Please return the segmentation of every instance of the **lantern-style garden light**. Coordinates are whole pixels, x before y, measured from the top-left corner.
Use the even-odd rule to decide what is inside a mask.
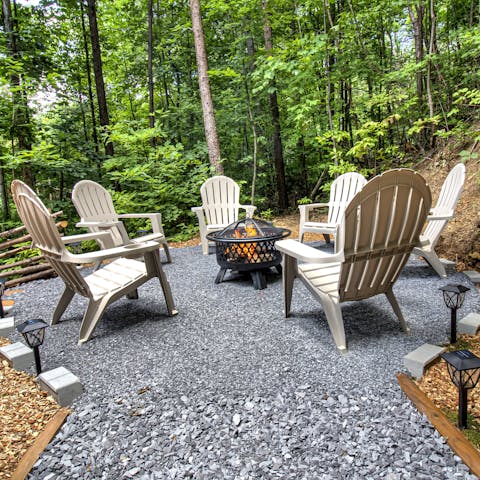
[[[4,318],[5,314],[5,312],[3,307],[2,298],[5,291],[6,278],[4,277],[0,277],[0,318]]]
[[[34,353],[37,375],[41,374],[41,364],[39,350],[39,346],[43,344],[44,339],[45,329],[48,325],[43,320],[39,319],[31,319],[17,326],[17,331],[22,334],[29,347],[33,349]]]
[[[480,378],[480,359],[468,350],[459,350],[439,355],[445,360],[451,380],[457,386],[459,394],[458,425],[459,429],[467,428],[467,391],[474,388],[477,384]]]
[[[450,343],[453,344],[457,342],[456,334],[457,328],[457,318],[456,313],[458,309],[462,307],[465,297],[465,293],[471,289],[460,284],[457,285],[453,284],[448,284],[445,286],[439,288],[443,293],[443,298],[446,305],[451,311],[451,326]]]

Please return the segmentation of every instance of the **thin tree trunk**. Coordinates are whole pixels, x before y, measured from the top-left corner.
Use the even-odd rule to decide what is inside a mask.
[[[224,172],[221,160],[220,147],[215,118],[208,74],[208,66],[204,35],[201,17],[200,4],[200,0],[190,0],[190,9],[195,48],[198,73],[198,79],[203,115],[206,140],[210,163],[217,174],[223,174]]]
[[[100,125],[104,134],[109,135],[109,117],[105,91],[100,44],[97,21],[96,10],[96,0],[87,0],[91,42],[93,66],[100,120]],[[105,154],[108,156],[113,156],[114,150],[112,142],[108,138],[105,142]]]
[[[154,93],[153,68],[153,0],[148,0],[148,69],[148,84],[149,106],[149,125],[152,130],[155,126],[155,116]],[[154,147],[155,145],[155,139],[153,136],[150,140],[151,146]]]
[[[85,55],[85,67],[87,76],[88,94],[91,115],[92,125],[92,136],[94,144],[94,148],[97,156],[99,152],[99,145],[97,133],[97,125],[96,118],[92,84],[91,76],[90,53],[89,55],[88,41],[84,15],[84,0],[80,0],[81,20],[82,31],[84,51]]]
[[[338,167],[338,161],[337,144],[335,136],[333,133],[333,116],[331,104],[331,100],[332,88],[331,83],[330,60],[330,56],[328,48],[328,39],[325,44],[326,48],[326,57],[325,61],[327,82],[327,87],[326,104],[329,126],[330,131],[332,132],[333,154],[334,165]],[[329,7],[328,0],[324,0],[324,33],[326,37],[328,35],[327,20],[327,15],[329,21],[330,27],[333,28],[333,21]],[[314,191],[319,187],[315,186]]]
[[[416,16],[414,13],[412,7],[408,7],[408,9],[413,28],[415,49],[415,57],[417,66],[424,60],[423,37],[423,21],[425,8],[422,0],[415,6]],[[423,104],[423,75],[422,71],[418,69],[416,73],[416,86],[419,105]]]
[[[269,95],[269,101],[273,127],[272,141],[273,145],[273,153],[276,177],[276,185],[278,197],[278,205],[281,210],[288,208],[288,199],[285,176],[285,171],[283,155],[283,150],[281,137],[280,116],[276,91]],[[272,31],[268,17],[267,8],[267,0],[262,0],[262,7],[264,15],[264,40],[266,53],[272,51]],[[275,81],[272,85],[275,86]]]
[[[432,56],[436,51],[436,17],[434,9],[434,0],[430,0],[430,14],[431,24],[429,46],[429,56],[427,64],[427,95],[429,110],[429,115],[431,120],[435,116],[434,106],[432,92],[432,81],[431,77],[432,69]],[[430,145],[433,146],[434,142],[435,125],[432,120],[431,124],[431,130]]]

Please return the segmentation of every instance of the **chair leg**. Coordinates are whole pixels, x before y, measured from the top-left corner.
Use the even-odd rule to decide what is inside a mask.
[[[300,228],[299,233],[299,242],[302,243],[303,243],[305,233],[302,228]]]
[[[65,285],[65,289],[59,301],[55,310],[52,318],[51,325],[56,324],[60,319],[63,314],[70,303],[75,293],[75,292],[66,286]]]
[[[81,344],[87,342],[91,337],[98,323],[102,316],[105,309],[108,305],[110,300],[110,296],[106,296],[97,301],[90,299],[85,313],[82,322],[80,329],[79,342],[77,343]]]
[[[392,307],[394,311],[394,312],[398,318],[403,331],[408,334],[409,332],[410,334],[410,329],[407,324],[403,316],[402,312],[394,294],[392,289],[390,288],[385,294]]]
[[[294,280],[296,276],[297,272],[297,261],[295,258],[285,254],[283,254],[282,269],[283,274],[282,275],[283,286],[284,296],[284,312],[286,318],[290,315],[292,295]]]
[[[441,262],[436,253],[433,251],[426,252],[422,251],[421,255],[440,277],[445,278],[447,277],[446,271],[443,264]]]
[[[165,254],[167,259],[167,263],[171,263],[172,261],[172,260],[168,244],[166,241],[162,243]]]
[[[340,304],[333,301],[327,296],[322,296],[321,301],[329,326],[331,332],[335,343],[337,347],[342,354],[347,352],[346,338],[345,334],[343,318],[340,306]]]
[[[179,313],[177,309],[176,309],[171,290],[167,277],[163,270],[160,260],[159,253],[158,251],[145,252],[145,262],[147,265],[147,270],[151,265],[155,269],[155,273],[159,280],[164,296],[169,316],[173,316]]]
[[[208,239],[204,236],[203,235],[201,239],[202,249],[203,255],[209,255],[209,244]]]

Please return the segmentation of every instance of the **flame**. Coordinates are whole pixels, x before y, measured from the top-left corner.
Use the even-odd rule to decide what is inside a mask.
[[[241,243],[233,245],[229,248],[226,249],[225,254],[230,254],[234,256],[239,256],[243,258],[247,258],[249,262],[257,262],[259,255],[257,251],[257,242],[250,242],[248,243]],[[246,225],[244,229],[238,228],[234,230],[234,237],[238,239],[242,238],[255,237],[258,235],[257,230],[254,225]]]

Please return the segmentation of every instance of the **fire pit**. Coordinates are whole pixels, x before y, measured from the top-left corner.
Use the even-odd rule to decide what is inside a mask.
[[[281,253],[276,250],[275,241],[289,236],[291,231],[285,228],[277,228],[264,220],[248,219],[238,221],[228,226],[224,230],[207,235],[208,239],[216,243],[216,256],[220,269],[215,281],[216,284],[222,282],[227,270],[250,273],[255,289],[262,289],[266,288],[265,272],[274,266],[281,274]]]

